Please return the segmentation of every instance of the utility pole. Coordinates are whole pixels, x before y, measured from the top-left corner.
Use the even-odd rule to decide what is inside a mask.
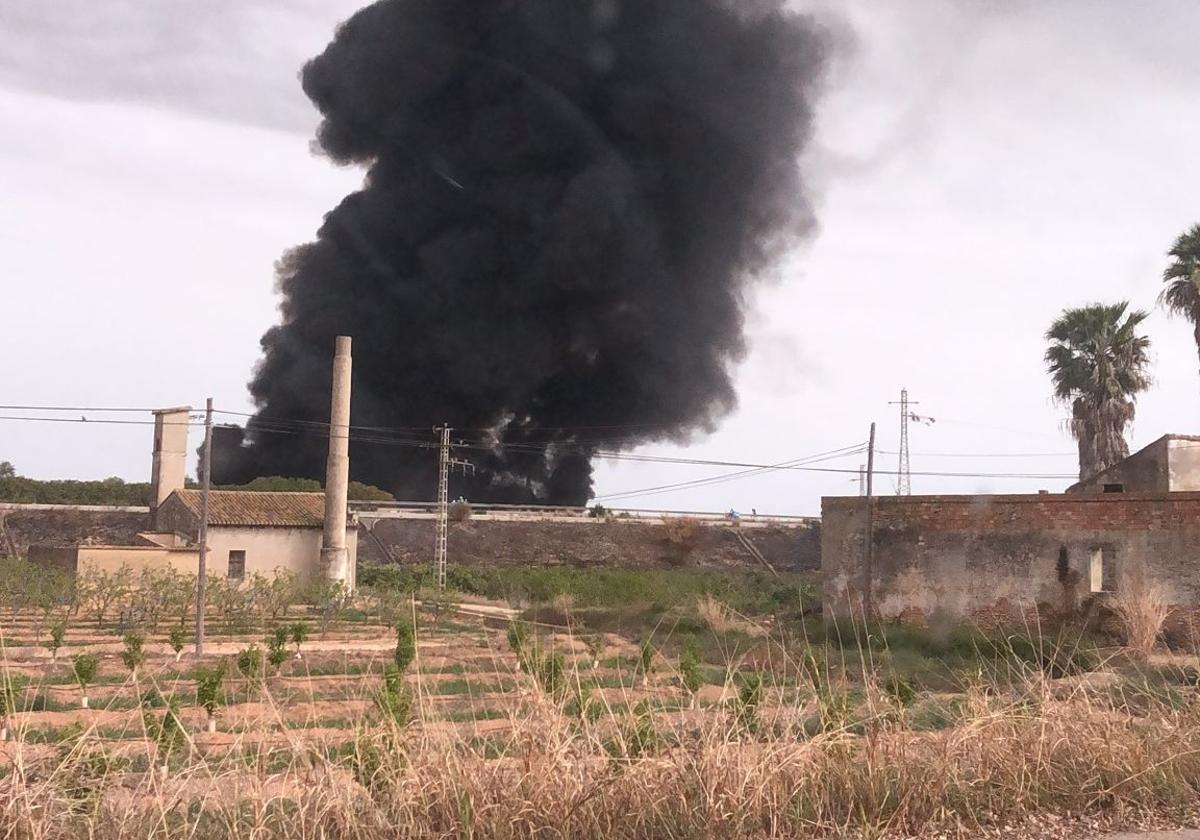
[[[206,579],[207,536],[209,515],[209,500],[211,485],[211,464],[213,417],[213,401],[211,397],[206,400],[205,431],[200,468],[201,476],[201,513],[198,540],[198,569],[196,589],[196,607],[195,654],[198,658],[203,655],[205,635]]]
[[[448,515],[448,478],[451,467],[460,467],[465,471],[474,471],[474,465],[468,461],[452,458],[450,441],[451,429],[447,424],[440,427],[435,427],[434,431],[440,433],[440,445],[438,479],[438,502],[435,537],[435,566],[438,585],[439,589],[444,590],[446,585]]]
[[[873,489],[874,458],[876,434],[876,424],[872,422],[870,428],[866,477],[866,529],[864,553],[864,576],[863,599],[864,621],[870,620],[874,613],[873,596],[873,520],[874,512]]]
[[[911,410],[911,406],[919,405],[919,401],[909,401],[908,392],[905,387],[901,392],[900,402],[893,401],[888,404],[900,406],[900,439],[898,473],[897,495],[911,495],[911,481],[909,435],[909,421],[931,425],[935,422],[933,418],[918,415]]]

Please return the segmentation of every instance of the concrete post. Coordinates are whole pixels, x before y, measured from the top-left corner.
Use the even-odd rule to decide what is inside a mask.
[[[330,580],[349,581],[350,575],[346,537],[348,501],[349,459],[348,455],[352,364],[350,337],[340,335],[337,339],[333,364],[330,425],[325,494],[325,518],[321,554],[322,568]]]

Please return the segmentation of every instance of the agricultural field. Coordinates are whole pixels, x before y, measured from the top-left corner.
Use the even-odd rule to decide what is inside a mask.
[[[296,588],[294,581],[253,581],[212,612],[204,657],[194,657],[187,614],[146,609],[171,588],[142,593],[135,579],[97,615],[93,580],[65,589],[54,609],[7,599],[0,607],[5,742],[0,747],[0,836],[130,838],[186,833],[195,837],[565,837],[1089,836],[1107,827],[1191,824],[1200,795],[1200,663],[1188,651],[1136,650],[1068,628],[1002,633],[960,628],[938,634],[902,627],[823,622],[812,610],[810,581],[675,573],[576,577],[574,572],[523,570],[518,578],[460,569],[457,591],[434,594],[402,570],[389,570],[355,596]],[[506,590],[507,597],[486,597],[489,586]]]

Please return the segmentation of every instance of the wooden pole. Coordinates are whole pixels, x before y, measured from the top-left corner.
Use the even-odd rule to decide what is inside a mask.
[[[205,631],[207,537],[209,513],[209,500],[211,485],[211,461],[213,418],[213,400],[210,396],[206,401],[205,433],[200,465],[201,481],[201,513],[198,538],[198,561],[196,595],[195,654],[198,658],[203,655]]]

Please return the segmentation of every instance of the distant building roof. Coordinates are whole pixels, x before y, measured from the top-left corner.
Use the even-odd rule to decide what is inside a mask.
[[[302,527],[322,527],[324,523],[325,499],[323,493],[293,492],[262,492],[211,490],[209,500],[209,524],[217,526]],[[173,493],[188,510],[199,519],[201,511],[201,490],[184,489]]]
[[[1157,493],[1200,491],[1200,436],[1192,435],[1170,434],[1161,437],[1103,471],[1067,487],[1066,493],[1150,492]]]

